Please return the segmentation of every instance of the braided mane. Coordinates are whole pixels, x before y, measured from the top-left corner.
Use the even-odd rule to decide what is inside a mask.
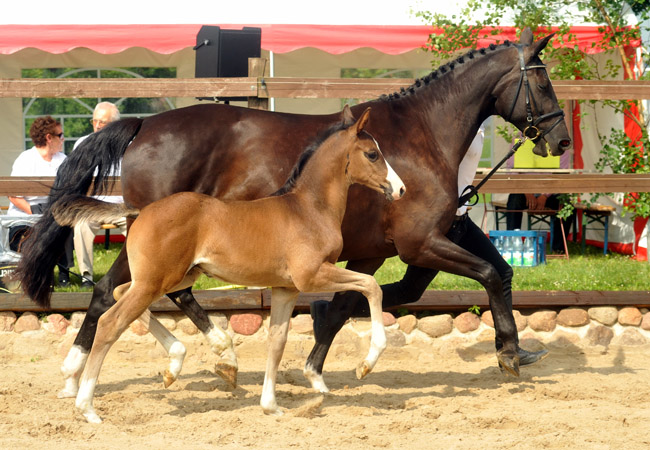
[[[465,63],[467,59],[472,60],[477,56],[481,56],[486,55],[488,51],[494,51],[500,48],[509,47],[513,45],[508,39],[501,44],[491,44],[487,47],[479,49],[472,49],[465,54],[458,57],[454,60],[444,64],[427,75],[418,79],[410,86],[405,88],[401,88],[399,92],[386,95],[385,94],[380,97],[381,100],[396,100],[404,96],[415,94],[416,90],[423,86],[427,86],[433,81],[438,79],[448,73],[454,70],[457,65]]]

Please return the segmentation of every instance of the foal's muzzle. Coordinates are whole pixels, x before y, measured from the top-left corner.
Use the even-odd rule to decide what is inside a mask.
[[[386,161],[386,165],[388,170],[387,178],[386,176],[387,185],[382,186],[384,193],[386,197],[389,201],[398,200],[404,195],[406,189],[401,179]]]

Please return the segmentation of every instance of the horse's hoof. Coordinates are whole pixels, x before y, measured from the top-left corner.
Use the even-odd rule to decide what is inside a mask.
[[[304,375],[309,381],[313,390],[317,392],[324,393],[328,393],[329,390],[324,381],[322,374],[318,374],[315,370],[309,368],[305,368],[303,372]]]
[[[263,411],[265,415],[279,416],[283,416],[284,415],[283,411],[279,408],[263,408]]]
[[[549,353],[547,349],[543,349],[538,351],[531,352],[520,348],[518,350],[519,361],[519,365],[522,366],[533,364],[537,362],[542,360],[547,357]]]
[[[102,422],[101,418],[99,417],[93,409],[88,409],[86,410],[80,410],[80,411],[83,415],[88,423],[95,424],[101,424]]]
[[[168,388],[176,381],[177,377],[172,374],[169,370],[166,370],[164,374],[163,373],[164,388]]]
[[[516,351],[502,349],[497,352],[497,357],[499,364],[500,368],[507,373],[516,377],[520,376],[519,367],[519,357]]]
[[[370,373],[372,369],[371,368],[367,361],[363,361],[357,368],[356,371],[356,375],[359,380],[363,379],[366,375]]]
[[[220,362],[215,365],[215,371],[217,375],[218,375],[232,387],[233,389],[237,387],[237,380],[238,368],[230,364]]]
[[[60,390],[57,395],[57,398],[61,399],[70,398],[75,398],[77,394],[77,391],[73,391],[66,388]]]

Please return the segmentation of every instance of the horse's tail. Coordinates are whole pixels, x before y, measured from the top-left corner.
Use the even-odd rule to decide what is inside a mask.
[[[49,205],[53,205],[63,197],[72,194],[87,195],[92,184],[92,196],[108,191],[109,186],[108,179],[114,168],[118,167],[126,149],[141,127],[143,119],[126,119],[109,124],[100,131],[92,134],[79,145],[58,169],[55,181],[49,195]],[[23,291],[38,304],[45,308],[49,308],[51,291],[54,281],[53,270],[65,249],[65,242],[72,230],[68,227],[63,227],[56,222],[48,205],[43,212],[42,217],[29,232],[21,248],[22,255],[16,271],[16,277],[21,283]]]
[[[124,217],[136,218],[139,213],[139,209],[127,207],[124,203],[111,203],[102,201],[95,198],[77,194],[72,194],[61,198],[51,206],[51,211],[55,220],[59,225],[71,227],[78,223],[87,222],[93,222],[108,223],[117,221]]]

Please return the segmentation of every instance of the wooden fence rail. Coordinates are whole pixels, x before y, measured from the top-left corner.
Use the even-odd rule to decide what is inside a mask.
[[[243,77],[239,78],[133,79],[17,79],[0,78],[0,98],[42,98],[46,97],[59,98],[128,97],[137,98],[160,97],[213,97],[222,98],[235,97],[280,98],[358,98],[363,99],[374,98],[397,91],[401,88],[410,86],[414,80],[410,79],[353,79],[331,78]],[[552,82],[557,98],[565,100],[617,100],[650,99],[650,81],[639,80],[613,81],[557,80]]]
[[[513,306],[517,309],[556,308],[571,306],[623,306],[650,307],[650,291],[513,291]],[[271,303],[270,289],[237,289],[235,290],[215,290],[193,291],[197,300],[206,311],[214,311],[269,310]],[[419,301],[405,305],[410,311],[432,310],[437,311],[466,311],[470,307],[476,305],[482,308],[490,308],[486,292],[477,290],[449,291],[426,290]],[[48,312],[71,312],[87,310],[92,294],[88,292],[53,292],[51,306]],[[0,294],[0,311],[24,312],[28,311],[41,312],[45,311],[28,298],[20,294]],[[310,302],[316,300],[331,300],[333,294],[325,293],[299,294],[295,310],[304,312],[309,310]],[[169,299],[163,298],[153,303],[150,308],[154,312],[180,311]],[[395,311],[397,307],[389,310]]]
[[[583,173],[519,173],[508,171],[498,172],[486,182],[481,189],[481,193],[509,193],[513,192],[528,193],[548,192],[563,193],[633,192],[650,192],[650,174],[617,174]],[[54,181],[54,177],[0,177],[0,196],[47,195]],[[115,184],[112,193],[116,195],[121,195],[121,185],[119,179],[115,179]],[[475,186],[485,175],[478,172],[474,181]]]

